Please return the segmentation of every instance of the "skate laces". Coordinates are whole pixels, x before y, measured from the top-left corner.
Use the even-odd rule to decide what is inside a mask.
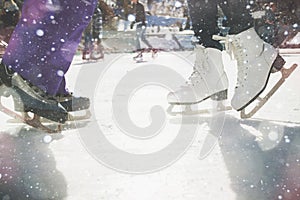
[[[192,85],[194,83],[194,79],[198,78],[200,75],[198,71],[197,71],[195,67],[194,66],[193,71],[186,82],[186,85]]]
[[[207,71],[209,70],[209,68],[207,62],[207,53],[204,48],[205,47],[199,46],[195,48],[196,56],[196,57],[194,65],[192,74],[190,75],[189,80],[191,81],[195,78],[197,78]]]
[[[229,54],[231,59],[234,60],[234,59],[237,60],[238,64],[238,65],[242,65],[244,62],[244,51],[242,46],[241,43],[240,39],[234,36],[229,35],[227,36],[221,36],[215,35],[214,34],[213,39],[219,41],[225,45],[225,51]]]
[[[196,53],[196,58],[195,63],[193,69],[193,71],[186,82],[187,85],[192,85],[196,82],[198,82],[199,78],[202,79],[209,70],[208,55],[208,53],[203,46],[198,46],[195,51]]]
[[[237,81],[236,87],[239,87],[241,84],[243,87],[243,83],[247,76],[247,71],[248,67],[241,67],[247,62],[245,58],[245,54],[246,56],[244,49],[241,44],[242,44],[240,38],[231,35],[223,36],[218,36],[214,35],[213,38],[215,40],[219,40],[219,41],[224,43],[225,45],[225,50],[229,55],[232,60],[236,60],[238,68]]]
[[[196,54],[195,67],[194,65],[195,71],[196,69],[199,73],[204,72],[204,73],[209,70],[208,57],[208,53],[204,47],[200,46],[198,47],[196,47]]]
[[[229,45],[228,44],[229,50],[229,52],[233,59],[235,59],[237,62],[238,71],[237,78],[237,82],[236,87],[239,87],[244,85],[244,81],[248,80],[247,79],[247,74],[248,66],[244,67],[243,67],[247,62],[245,58],[246,52],[245,53],[243,46],[242,48],[241,42],[239,38],[233,38],[235,39],[231,39]]]

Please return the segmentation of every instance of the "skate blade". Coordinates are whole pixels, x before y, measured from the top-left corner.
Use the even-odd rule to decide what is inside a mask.
[[[55,122],[50,121],[43,118],[40,119],[40,120],[43,125],[44,126],[48,128],[46,129],[54,130],[53,133],[61,133],[65,131],[82,128],[83,127],[85,127],[91,122],[86,120],[71,121],[67,121],[63,124],[59,124],[59,125]],[[19,120],[11,119],[9,119],[8,122],[9,123],[14,126],[14,125],[16,126],[29,125]],[[39,128],[33,127],[34,128],[38,130],[40,130]],[[49,131],[46,131],[46,133],[49,133]],[[31,125],[30,127],[32,127]],[[47,122],[44,122],[45,121]]]
[[[138,56],[140,55],[133,57],[133,60],[137,63],[146,62],[143,60],[143,56]]]
[[[133,57],[133,60],[137,62],[135,63],[139,63],[148,62],[144,60],[143,59],[143,53],[151,53],[152,60],[153,59],[154,59],[158,56],[158,52],[162,50],[160,49],[154,48],[150,47],[152,48],[145,48],[136,50],[135,52],[139,52],[138,53],[137,55]]]
[[[75,122],[82,121],[90,119],[92,115],[90,111],[89,110],[85,110],[84,113],[83,113],[80,115],[68,113],[68,118],[66,122],[66,123],[71,122]],[[43,118],[40,120],[44,123],[48,123],[52,124],[56,122],[54,122],[45,118]],[[74,112],[78,112],[80,111],[76,111]]]
[[[88,59],[83,59],[83,63],[81,64],[85,64],[96,63],[105,58],[94,59],[90,58]]]
[[[59,133],[62,131],[61,126],[61,124],[58,124],[56,128],[52,129],[47,127],[41,123],[40,118],[41,117],[35,114],[31,118],[29,115],[19,114],[3,106],[3,105],[0,101],[0,111],[6,114],[14,119],[20,123],[23,123],[28,125],[39,130],[45,131],[47,133],[51,134],[55,133]]]
[[[189,116],[196,115],[202,115],[211,114],[217,112],[222,112],[232,110],[232,107],[230,106],[226,106],[222,104],[223,105],[218,106],[215,108],[207,109],[203,109],[193,110],[191,109],[191,105],[185,105],[185,109],[181,111],[173,111],[175,106],[171,104],[167,109],[167,113],[172,116],[181,115]]]
[[[282,72],[282,76],[276,84],[270,90],[263,98],[258,96],[255,100],[259,101],[258,102],[254,107],[247,112],[246,109],[247,107],[248,109],[250,104],[251,106],[251,103],[247,106],[241,110],[240,115],[241,118],[244,119],[252,117],[252,116],[258,112],[261,108],[279,88],[291,74],[297,67],[298,66],[297,64],[293,64],[290,68],[287,69]]]
[[[68,116],[68,121],[67,119],[66,123],[71,122],[81,121],[90,119],[91,117],[91,112],[88,110],[86,110],[84,114],[80,115],[73,115],[69,113]],[[59,124],[56,122],[54,122],[48,119],[41,117],[40,118],[40,122],[44,124]],[[7,120],[7,123],[17,124],[19,123],[23,123],[23,121],[19,119],[14,118],[12,119]],[[30,119],[32,118],[28,113],[24,112],[22,113],[21,114],[22,118],[26,119]]]

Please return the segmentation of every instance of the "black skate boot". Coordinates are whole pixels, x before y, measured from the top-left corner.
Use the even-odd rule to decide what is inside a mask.
[[[38,88],[34,87],[11,69],[2,63],[0,63],[0,81],[2,84],[1,88],[5,85],[7,93],[2,92],[1,96],[7,96],[12,95],[14,100],[15,111],[26,113],[31,112],[37,115],[48,119],[55,122],[64,123],[68,118],[68,114],[65,108],[58,103],[55,99],[51,98],[44,92]]]

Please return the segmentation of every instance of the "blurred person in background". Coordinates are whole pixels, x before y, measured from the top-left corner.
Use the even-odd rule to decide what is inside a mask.
[[[131,23],[130,28],[133,29],[133,26],[136,25],[136,48],[137,50],[141,49],[141,45],[140,40],[148,47],[146,48],[152,48],[151,44],[147,41],[145,34],[147,25],[146,22],[146,16],[144,6],[137,0],[131,0],[132,4],[132,12],[134,16],[134,19]]]
[[[84,48],[82,54],[82,59],[85,60],[90,60],[88,59],[94,60],[103,59],[104,57],[104,53],[102,44],[101,43],[103,26],[102,28],[102,14],[101,9],[97,6],[94,12],[92,19],[89,24],[85,30],[83,35],[84,39]]]

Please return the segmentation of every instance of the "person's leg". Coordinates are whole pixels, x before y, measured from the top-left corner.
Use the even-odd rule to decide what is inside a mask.
[[[91,54],[91,58],[96,60],[105,58],[104,57],[104,48],[102,44],[101,45],[102,31],[103,27],[102,26],[102,13],[100,9],[98,8],[96,8],[93,16],[92,23],[92,42],[91,47],[92,51]]]
[[[194,70],[185,85],[178,90],[174,92],[169,93],[167,99],[170,104],[194,104],[199,103],[211,97],[214,100],[221,101],[227,99],[228,79],[226,74],[224,70],[224,67],[222,59],[222,55],[221,51],[215,48],[206,48],[200,45],[195,48],[195,52],[196,58],[194,66]]]
[[[23,6],[21,18],[15,29],[3,58],[2,63],[7,66],[27,80],[32,84],[38,87],[50,95],[64,94],[67,90],[61,85],[65,74],[68,70],[81,38],[82,32],[88,24],[92,16],[96,4],[96,0],[79,1],[65,0],[52,1],[52,3],[46,0],[26,0]]]
[[[65,95],[69,94],[65,87],[65,78],[64,76],[68,69],[78,46],[83,31],[90,20],[97,0],[84,1],[58,0],[54,1],[40,0],[26,0],[23,6],[21,18],[14,31],[0,65],[0,80],[1,90],[9,90],[13,96],[15,101],[15,110],[22,112],[31,112],[54,121],[63,122],[67,121],[67,111],[73,111],[73,103],[85,101],[85,108],[89,107],[89,100],[86,98],[69,98],[68,101],[61,102],[53,96],[56,95]],[[8,89],[3,88],[4,84]]]
[[[141,48],[140,40],[142,33],[142,27],[138,25],[136,27],[136,50],[142,49]]]
[[[227,21],[224,21],[224,26],[229,27],[230,27],[229,34],[237,34],[250,28],[253,27],[254,20],[251,15],[250,13],[250,9],[253,5],[249,3],[251,1],[247,0],[228,0],[225,2],[220,1],[219,5],[224,13],[226,17]]]
[[[89,59],[91,51],[92,45],[92,28],[91,21],[90,23],[86,28],[83,33],[84,41],[84,48],[82,52],[82,59]]]
[[[192,25],[195,36],[199,40],[199,44],[204,46],[205,47],[218,48],[216,49],[222,50],[222,46],[219,42],[212,39],[212,35],[218,34],[219,31],[217,25],[217,9],[218,1],[216,0],[212,1],[202,0],[188,0],[188,5],[190,17],[191,17]]]
[[[146,26],[144,26],[142,27],[141,36],[141,41],[143,41],[146,45],[148,48],[152,48],[152,46],[148,41],[146,38]]]
[[[251,16],[248,1],[246,0],[240,1],[232,0],[228,0],[226,4],[220,4],[228,20],[227,24],[230,28],[230,34],[226,40],[231,48],[229,49],[237,61],[238,71],[238,79],[233,98],[232,97],[231,103],[232,107],[238,111],[243,109],[249,105],[253,101],[263,92],[266,86],[273,67],[280,68],[284,65],[285,61],[278,55],[278,51],[271,45],[263,41],[256,32],[253,26],[254,21]]]
[[[188,4],[194,32],[199,41],[199,45],[195,46],[195,55],[196,57],[194,65],[194,70],[189,79],[190,80],[186,86],[187,87],[181,87],[178,91],[172,92],[168,95],[168,102],[171,104],[193,104],[198,103],[210,97],[215,100],[221,101],[227,99],[228,78],[224,70],[221,51],[223,46],[219,42],[212,39],[213,35],[218,33],[219,31],[217,27],[217,1],[197,0],[189,0]]]

